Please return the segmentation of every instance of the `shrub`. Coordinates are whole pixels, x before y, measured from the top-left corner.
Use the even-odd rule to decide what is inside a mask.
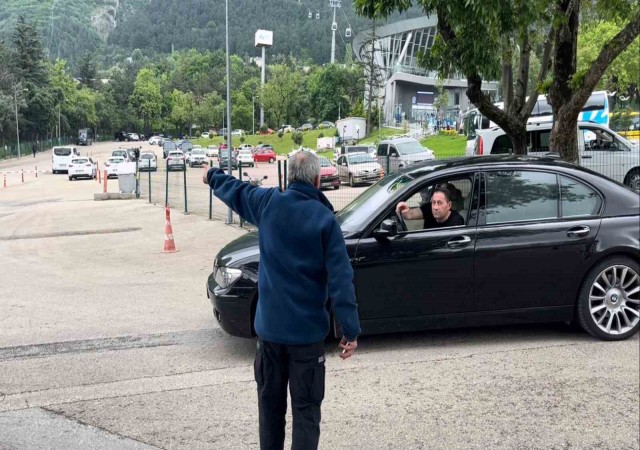
[[[303,140],[303,134],[300,132],[294,132],[292,135],[292,140],[295,144],[299,146],[302,144]]]
[[[284,134],[282,130],[279,130],[277,134],[277,135],[281,140]]]
[[[321,132],[318,134],[318,138],[322,138],[325,137],[323,132]]]
[[[268,128],[266,124],[262,124],[259,128],[259,131],[262,133],[266,133],[268,132]]]
[[[241,136],[240,139],[239,139],[241,143],[244,143],[245,141],[245,137],[243,136]]]

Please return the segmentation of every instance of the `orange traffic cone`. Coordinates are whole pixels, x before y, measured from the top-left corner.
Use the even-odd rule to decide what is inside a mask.
[[[174,240],[171,222],[170,221],[170,208],[167,206],[165,209],[166,214],[165,235],[164,248],[163,252],[168,253],[177,252]]]

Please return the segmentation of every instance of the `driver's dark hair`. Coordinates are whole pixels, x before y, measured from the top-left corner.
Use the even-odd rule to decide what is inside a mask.
[[[452,201],[451,200],[451,194],[449,190],[446,187],[442,186],[438,186],[433,189],[432,198],[435,193],[439,192],[443,194],[448,202]]]

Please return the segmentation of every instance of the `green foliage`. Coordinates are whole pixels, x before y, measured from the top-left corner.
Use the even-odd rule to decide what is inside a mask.
[[[149,124],[159,119],[162,107],[162,99],[160,83],[151,69],[143,68],[138,73],[134,86],[134,90],[129,100],[130,104],[144,123],[145,135],[150,132]]]
[[[293,132],[291,138],[293,142],[293,143],[299,146],[302,144],[304,138],[303,133],[299,132]]]
[[[637,89],[640,82],[638,75],[640,71],[640,38],[636,38],[626,50],[618,56],[608,68],[598,84],[598,88],[623,93],[629,93]],[[597,57],[605,43],[618,33],[623,25],[622,21],[617,20],[604,21],[599,20],[585,23],[579,31],[578,40],[578,72],[584,72]]]
[[[318,136],[318,138],[322,138],[324,137],[324,133],[322,132],[320,132]]]

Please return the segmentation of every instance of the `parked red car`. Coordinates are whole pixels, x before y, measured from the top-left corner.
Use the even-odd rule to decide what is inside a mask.
[[[266,148],[261,148],[256,151],[253,155],[254,162],[265,162],[272,163],[276,161],[276,153],[272,149]]]
[[[321,169],[320,175],[321,177],[321,189],[332,188],[337,190],[340,186],[340,182],[337,169],[334,167],[328,159],[324,157],[320,157]]]

